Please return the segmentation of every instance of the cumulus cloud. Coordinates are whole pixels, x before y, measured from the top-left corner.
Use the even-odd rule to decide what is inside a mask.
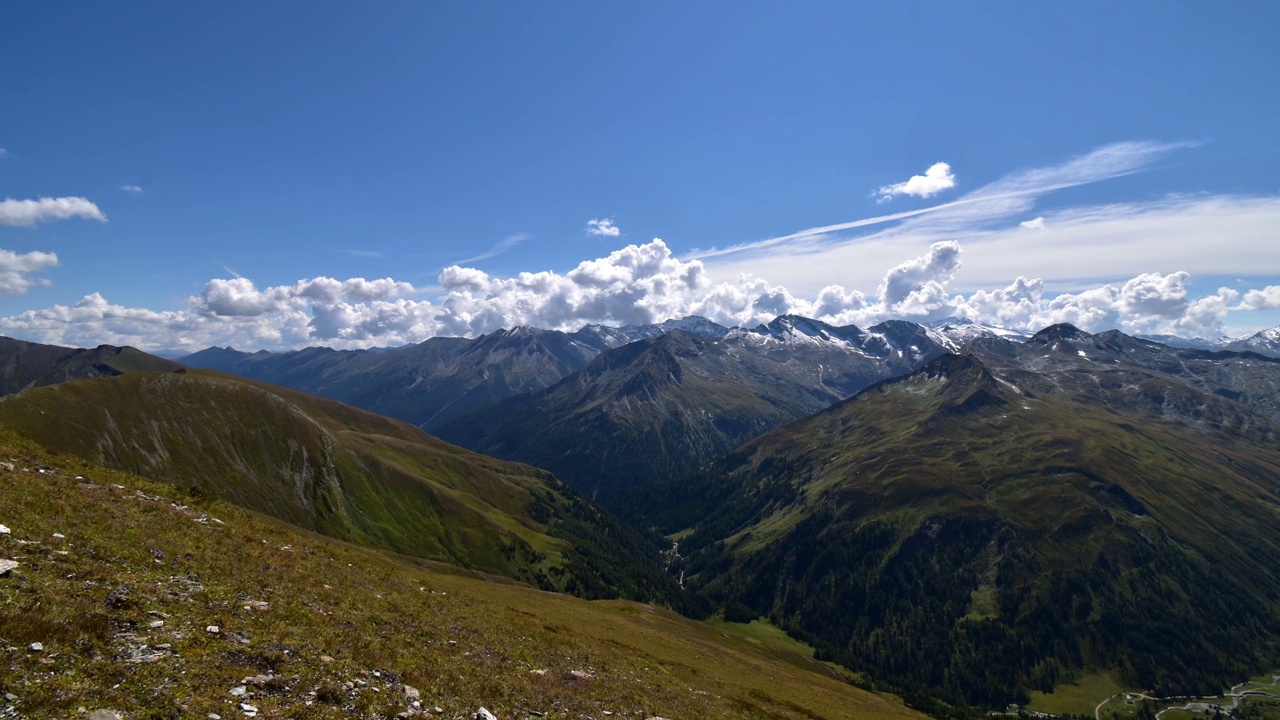
[[[19,226],[29,227],[44,222],[78,217],[106,222],[107,218],[94,203],[82,197],[62,197],[58,198],[41,198],[37,200],[28,199],[24,200],[6,199],[0,202],[0,225]]]
[[[1032,230],[1043,230],[1047,227],[1043,216],[1039,216],[1039,217],[1019,223],[1020,227]]]
[[[1187,307],[1188,286],[1191,278],[1188,272],[1180,271],[1164,275],[1157,273],[1144,273],[1125,282],[1118,295],[1119,309],[1124,312],[1135,316],[1158,317],[1173,317],[1181,314]]]
[[[1241,293],[1224,287],[1211,296],[1193,299],[1190,273],[1141,273],[1129,279],[1051,296],[1043,279],[1020,276],[1004,286],[965,293],[950,288],[961,267],[962,247],[958,241],[939,241],[919,256],[895,263],[882,273],[876,296],[832,284],[807,297],[764,277],[745,274],[718,283],[699,260],[679,259],[661,239],[644,244],[630,245],[561,273],[546,271],[500,276],[457,264],[442,270],[437,293],[428,299],[412,284],[388,278],[379,279],[318,277],[261,289],[248,278],[213,279],[180,310],[162,311],[118,306],[95,293],[70,306],[57,305],[0,319],[0,332],[37,341],[66,345],[129,344],[152,350],[195,350],[212,345],[232,345],[246,349],[288,349],[314,343],[349,348],[406,344],[441,335],[473,336],[520,324],[571,331],[589,323],[644,324],[695,313],[724,324],[751,326],[791,312],[840,325],[869,326],[893,317],[930,323],[951,316],[1033,332],[1056,322],[1069,322],[1091,332],[1117,327],[1128,332],[1161,332],[1208,337],[1219,336],[1230,312],[1280,307],[1280,285]],[[56,265],[56,257],[46,253],[19,255],[0,251],[0,289],[19,292],[37,282],[30,274]]]
[[[1261,289],[1250,290],[1245,293],[1239,309],[1254,310],[1273,310],[1280,309],[1280,285],[1271,285]]]
[[[1030,328],[1033,324],[1033,318],[1042,310],[1045,285],[1042,279],[1029,279],[1019,276],[1008,286],[991,290],[978,290],[967,298],[965,316],[975,320],[998,326],[1012,328]]]
[[[902,263],[888,271],[880,288],[880,297],[887,306],[894,306],[905,302],[912,294],[935,288],[940,289],[951,279],[960,265],[961,248],[959,244],[953,241],[945,241],[933,244],[928,254]]]
[[[411,284],[387,278],[375,280],[356,278],[340,281],[333,278],[321,277],[300,281],[290,286],[276,286],[259,290],[250,279],[238,276],[232,279],[214,279],[209,281],[199,296],[190,299],[192,309],[201,314],[228,317],[253,317],[289,309],[300,309],[307,306],[332,306],[344,303],[385,300],[416,292]]]
[[[952,172],[949,164],[944,162],[938,162],[929,167],[923,175],[914,175],[906,181],[890,185],[880,187],[873,195],[877,196],[877,202],[884,203],[899,195],[907,195],[923,198],[931,197],[956,186],[956,179]]]
[[[443,271],[438,281],[445,292],[438,321],[450,334],[470,334],[512,325],[526,325],[570,329],[587,322],[620,323],[645,323],[673,316],[710,284],[699,261],[680,261],[661,240],[656,239],[644,245],[630,245],[599,259],[584,261],[566,274],[549,272],[523,273],[511,278],[496,278],[473,268],[451,266]]]
[[[617,237],[621,235],[621,229],[614,224],[612,219],[592,219],[587,222],[586,230],[588,234],[596,236],[613,237]]]
[[[209,280],[199,298],[198,309],[217,316],[242,317],[252,317],[283,309],[289,297],[288,289],[284,288],[271,288],[260,292],[248,278],[237,277],[229,280],[219,279]]]
[[[214,344],[256,348],[294,348],[315,342],[308,326],[309,317],[303,312],[289,312],[246,318],[227,318],[205,315],[188,310],[158,311],[112,304],[98,293],[92,293],[71,306],[57,305],[0,319],[0,329],[4,334],[44,343],[88,347],[100,344],[130,345],[147,350],[195,351]]]
[[[133,194],[140,194],[144,192],[144,190],[141,186],[132,184],[120,185],[119,189],[128,193]]]
[[[1187,304],[1182,316],[1169,325],[1168,332],[1187,337],[1214,338],[1222,336],[1224,323],[1232,303],[1239,298],[1238,290],[1222,287],[1214,294],[1194,301]]]
[[[16,295],[25,293],[34,286],[42,286],[50,284],[47,279],[35,277],[32,275],[54,267],[59,263],[56,254],[38,251],[20,254],[4,249],[0,249],[0,295]]]

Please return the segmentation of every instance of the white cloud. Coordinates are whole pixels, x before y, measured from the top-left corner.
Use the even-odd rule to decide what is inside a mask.
[[[1157,273],[1144,273],[1125,282],[1118,295],[1119,307],[1123,312],[1136,316],[1176,317],[1186,309],[1190,274],[1180,271],[1164,275]]]
[[[209,280],[199,298],[198,309],[217,316],[244,317],[252,317],[284,309],[289,299],[289,294],[287,288],[271,288],[260,292],[248,278],[237,277],[230,280],[218,279]]]
[[[977,290],[967,300],[967,317],[998,326],[1013,328],[1027,328],[1032,326],[1034,318],[1043,305],[1044,283],[1041,279],[1029,279],[1020,276],[1007,286],[991,290]]]
[[[119,189],[128,193],[133,194],[140,194],[144,192],[144,190],[141,186],[137,185],[129,184],[119,186]]]
[[[24,200],[6,199],[0,202],[0,225],[19,226],[29,227],[44,222],[78,217],[106,222],[107,218],[95,204],[82,197],[62,197],[60,198],[41,198],[37,200]]]
[[[929,167],[923,175],[914,175],[906,181],[881,187],[873,194],[878,197],[877,202],[884,203],[899,195],[908,195],[923,198],[931,197],[956,186],[956,179],[952,172],[949,164],[944,162],[938,162]]]
[[[306,313],[287,312],[269,316],[228,318],[204,315],[187,310],[161,311],[113,305],[96,292],[69,306],[57,305],[0,319],[0,328],[4,334],[44,343],[85,347],[92,347],[99,344],[130,345],[149,350],[198,350],[213,344],[230,344],[238,347],[297,348],[313,342]]]
[[[1280,285],[1271,285],[1259,290],[1257,289],[1246,292],[1238,309],[1253,310],[1273,310],[1280,309]]]
[[[1098,182],[1142,171],[1156,160],[1189,144],[1136,141],[1111,144],[1058,165],[1015,172],[965,195],[957,200],[924,208],[806,229],[782,236],[727,247],[694,251],[689,257],[713,261],[720,265],[734,265],[726,276],[752,271],[751,266],[776,267],[775,250],[783,247],[791,257],[819,257],[820,265],[793,264],[812,274],[813,267],[845,267],[831,264],[821,255],[852,249],[862,256],[869,247],[875,259],[890,262],[901,255],[901,245],[915,241],[921,249],[941,239],[954,239],[957,232],[972,234],[986,224],[999,222],[1030,210],[1039,197],[1055,191]],[[867,236],[841,236],[841,232],[883,225],[891,226]],[[871,281],[881,265],[874,262],[863,269],[873,275],[860,277]],[[877,244],[890,248],[888,255],[876,255]],[[796,287],[806,281],[798,277],[791,285]]]
[[[50,284],[47,279],[34,277],[32,275],[56,266],[58,262],[57,254],[38,251],[20,254],[4,249],[0,249],[0,295],[16,295],[25,293],[34,286],[42,286]]]
[[[665,243],[656,239],[644,245],[630,245],[599,259],[584,261],[566,274],[547,272],[523,273],[511,278],[495,278],[475,269],[452,266],[442,271],[439,281],[445,293],[440,303],[442,311],[436,319],[449,334],[471,334],[519,324],[572,330],[587,322],[620,323],[646,323],[676,315],[708,285],[701,262],[677,260]]]
[[[953,289],[970,292],[1004,286],[1018,276],[1041,278],[1051,291],[1080,290],[1125,280],[1146,272],[1184,270],[1196,277],[1280,277],[1280,254],[1272,251],[1280,218],[1280,196],[1172,195],[1139,202],[1069,207],[1042,213],[1045,229],[1031,233],[1020,225],[1041,197],[1053,191],[1137,172],[1181,146],[1155,143],[1122,143],[1101,148],[1057,166],[1017,172],[951,202],[919,210],[809,229],[776,238],[690,254],[706,263],[708,275],[718,280],[745,274],[764,276],[800,295],[815,294],[830,283],[859,288],[875,287],[884,270],[905,256],[922,255],[937,241],[955,240],[965,247],[965,266],[955,275]],[[777,263],[778,255],[786,255],[788,263]]]
[[[13,157],[12,153],[7,150],[3,148],[0,148],[0,159],[3,159]]]
[[[1240,295],[1235,289],[1222,287],[1214,294],[1194,301],[1188,304],[1183,314],[1167,328],[1170,333],[1187,337],[1216,338],[1223,335],[1225,321],[1231,305]]]
[[[953,277],[960,264],[961,249],[958,243],[951,241],[945,241],[934,244],[926,255],[900,264],[889,270],[879,289],[882,302],[890,306],[898,305],[908,300],[913,293],[918,293],[929,288],[941,288]]]
[[[677,259],[662,240],[630,245],[561,273],[542,271],[503,277],[455,264],[440,272],[438,295],[428,299],[412,284],[387,278],[373,280],[320,277],[260,289],[248,278],[213,279],[180,310],[160,311],[114,305],[95,293],[70,306],[55,306],[0,319],[0,333],[62,345],[131,344],[147,349],[199,349],[212,345],[232,345],[245,349],[284,349],[319,343],[344,348],[407,344],[438,335],[475,335],[521,324],[570,331],[589,323],[644,324],[695,313],[728,325],[753,325],[789,313],[865,327],[893,317],[924,322],[955,316],[991,324],[1034,331],[1056,322],[1070,322],[1090,332],[1118,327],[1128,332],[1169,332],[1210,337],[1220,334],[1228,314],[1246,309],[1266,310],[1280,304],[1280,285],[1243,293],[1224,288],[1206,298],[1192,299],[1192,276],[1184,271],[1142,273],[1119,283],[1106,283],[1051,297],[1044,279],[1019,277],[1004,286],[964,293],[951,288],[962,269],[962,248],[958,241],[939,241],[915,258],[897,262],[880,274],[877,298],[835,283],[807,297],[767,278],[746,274],[719,283],[712,279],[701,261]],[[38,282],[29,276],[58,262],[50,253],[15,254],[0,251],[0,287],[22,290]]]
[[[1033,230],[1044,230],[1046,227],[1044,216],[1039,216],[1039,217],[1019,223],[1020,227]]]
[[[586,230],[588,234],[596,236],[613,237],[617,237],[621,235],[621,229],[614,224],[612,219],[592,219],[587,222]]]
[[[255,317],[286,310],[301,310],[309,305],[313,307],[329,307],[346,303],[357,303],[398,298],[416,292],[411,284],[387,278],[369,281],[363,278],[356,278],[340,281],[326,276],[300,281],[290,286],[277,286],[259,290],[250,279],[238,276],[232,279],[213,279],[208,282],[200,295],[189,299],[192,309],[199,314],[226,317]]]

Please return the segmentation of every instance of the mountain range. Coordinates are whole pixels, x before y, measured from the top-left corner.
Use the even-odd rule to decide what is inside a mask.
[[[854,327],[839,328],[804,318],[785,316],[753,329],[733,329],[717,340],[677,330],[602,353],[581,369],[548,388],[495,403],[439,429],[441,437],[483,453],[546,467],[566,482],[609,506],[624,509],[624,499],[654,482],[675,478],[745,441],[779,425],[823,409],[881,379],[905,373],[946,351],[940,336],[912,323],[888,322],[865,331]]]
[[[498,331],[472,339],[435,337],[417,345],[373,351],[361,350],[340,351],[319,347],[285,353],[247,352],[215,347],[179,358],[188,367],[213,369],[309,392],[401,419],[432,432],[463,414],[512,396],[544,389],[582,367],[599,353],[637,340],[657,337],[676,328],[708,337],[718,337],[729,330],[698,317],[655,325],[622,327],[588,326],[574,333],[523,327]]]
[[[769,433],[719,458],[688,477],[650,489],[649,520],[678,541],[687,583],[723,603],[740,603],[822,648],[828,657],[908,689],[926,689],[956,702],[998,707],[1085,673],[1108,672],[1159,694],[1216,693],[1226,680],[1274,663],[1280,630],[1280,431],[1274,415],[1280,361],[1255,355],[1172,349],[1115,332],[1090,335],[1069,326],[1053,326],[1021,344],[991,337],[972,343],[962,355],[946,354],[904,376],[884,381],[833,407]]]
[[[4,357],[9,396],[0,400],[0,422],[55,450],[170,483],[195,497],[224,500],[331,537],[588,597],[630,597],[736,620],[760,617],[816,648],[818,657],[858,673],[864,685],[897,691],[936,714],[967,714],[966,707],[997,708],[1098,675],[1156,694],[1211,694],[1280,660],[1280,359],[1255,343],[1242,350],[1176,347],[1114,331],[1094,334],[1057,324],[1030,336],[953,319],[929,326],[893,321],[864,329],[784,315],[755,328],[726,328],[696,317],[654,326],[588,327],[574,333],[518,328],[473,339],[435,338],[419,345],[375,351],[308,350],[277,354],[210,348],[175,365],[125,347],[86,351],[18,343]],[[232,370],[254,380],[196,368],[202,364]]]

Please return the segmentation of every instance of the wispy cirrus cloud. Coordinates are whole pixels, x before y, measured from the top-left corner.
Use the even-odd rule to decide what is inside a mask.
[[[473,263],[492,258],[510,250],[522,243],[532,238],[532,235],[525,233],[516,233],[506,237],[487,250],[475,256],[458,261],[460,264],[465,263]]]
[[[131,194],[141,194],[144,192],[144,188],[139,185],[133,184],[120,185],[118,189]]]
[[[10,158],[14,156],[12,153],[4,148],[0,148],[0,159]]]
[[[107,218],[97,205],[83,197],[61,197],[57,198],[47,198],[19,200],[9,198],[0,202],[0,225],[31,227],[43,222],[75,218],[83,218],[106,222]]]
[[[1064,266],[1041,261],[1039,253],[1069,237],[1079,238],[1078,228],[1057,228],[1056,223],[1078,223],[1080,215],[1072,219],[1073,212],[1116,220],[1116,213],[1097,208],[1043,213],[1040,217],[1051,232],[1037,233],[1034,245],[1028,242],[1029,235],[1018,225],[1043,197],[1057,191],[1101,182],[1145,170],[1172,153],[1194,144],[1135,141],[1109,144],[1059,164],[1016,171],[972,191],[955,200],[923,208],[816,227],[777,237],[691,253],[685,257],[704,260],[713,274],[724,277],[747,273],[776,277],[794,290],[814,291],[832,281],[829,269],[838,268],[846,275],[843,282],[866,287],[878,282],[875,268],[891,264],[906,251],[922,255],[934,242],[965,239],[969,258],[962,278],[973,277],[984,283],[1018,262],[1031,269],[1000,276],[1003,282],[1020,274],[1036,273],[1049,277],[1091,277],[1084,267],[1098,268],[1094,258],[1082,255]],[[1147,222],[1155,222],[1173,210],[1168,201],[1154,201],[1147,205],[1127,206],[1126,214],[1137,217],[1148,206]],[[1219,208],[1228,216],[1252,224],[1251,212],[1240,206]],[[981,241],[994,252],[975,255],[973,241]],[[778,251],[785,251],[792,261],[781,267],[774,261]],[[1182,204],[1194,203],[1197,198],[1179,198]],[[1136,224],[1131,231],[1138,234],[1144,230]],[[1150,238],[1133,237],[1134,241],[1150,242]],[[1115,270],[1117,278],[1128,270]],[[1053,253],[1055,263],[1063,259]],[[1184,237],[1190,229],[1177,233]]]
[[[596,236],[611,237],[618,237],[622,234],[620,228],[615,225],[613,219],[592,219],[587,222],[586,230],[588,234]]]

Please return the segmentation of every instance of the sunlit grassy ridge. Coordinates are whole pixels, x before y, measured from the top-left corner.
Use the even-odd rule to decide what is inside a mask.
[[[181,373],[140,373],[72,381],[51,387],[34,389],[0,400],[0,419],[48,447],[71,452],[85,459],[224,499],[332,537],[518,578],[550,589],[564,589],[592,597],[674,598],[678,591],[639,537],[597,511],[547,473],[527,466],[487,458],[437,440],[410,425],[307,394],[208,371]]]
[[[69,717],[79,708],[113,708],[129,718],[241,717],[238,702],[251,703],[264,717],[391,717],[411,707],[405,685],[419,692],[421,706],[448,718],[467,717],[483,704],[502,718],[590,716],[696,718],[890,718],[914,715],[895,701],[866,693],[834,678],[824,666],[789,650],[786,661],[771,658],[753,642],[655,607],[623,601],[591,602],[510,583],[485,582],[453,568],[345,544],[212,499],[192,499],[176,489],[44,450],[0,428],[0,469],[0,521],[12,531],[0,537],[0,556],[20,563],[0,581],[0,691],[18,698],[3,703],[28,718]],[[240,685],[249,694],[238,698],[229,692]]]

